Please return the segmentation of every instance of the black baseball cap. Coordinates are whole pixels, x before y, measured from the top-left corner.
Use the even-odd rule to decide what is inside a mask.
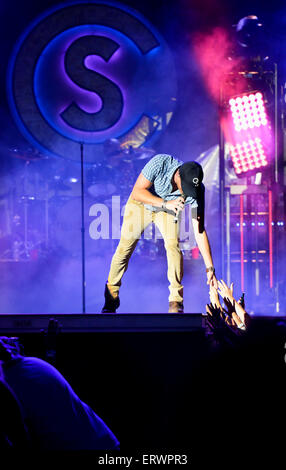
[[[202,166],[198,163],[194,161],[190,161],[185,163],[179,167],[179,172],[181,179],[181,184],[183,192],[186,196],[193,197],[195,200],[199,198],[203,190],[203,186],[202,182],[204,174],[203,171]]]

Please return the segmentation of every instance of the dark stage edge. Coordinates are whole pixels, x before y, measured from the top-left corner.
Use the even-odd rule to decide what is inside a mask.
[[[61,331],[66,333],[85,332],[152,332],[199,331],[205,329],[205,316],[199,313],[181,314],[170,314],[166,313],[158,314],[124,314],[119,314],[0,314],[0,334],[32,333],[47,329],[51,319],[56,320]]]

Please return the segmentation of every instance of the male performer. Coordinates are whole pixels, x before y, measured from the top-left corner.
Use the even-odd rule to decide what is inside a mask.
[[[120,304],[119,297],[119,290],[123,274],[127,269],[129,260],[144,229],[152,222],[156,225],[162,234],[167,255],[169,288],[169,313],[179,313],[184,311],[183,302],[183,287],[181,283],[183,275],[183,260],[179,245],[179,225],[177,221],[179,214],[186,204],[192,204],[192,219],[195,238],[205,263],[207,276],[207,283],[217,288],[217,283],[209,241],[204,226],[204,197],[203,172],[202,168],[198,163],[193,161],[185,163],[165,154],[157,154],[144,167],[134,186],[126,206],[121,233],[121,238],[112,260],[107,283],[105,287],[105,303],[101,313],[115,313]]]

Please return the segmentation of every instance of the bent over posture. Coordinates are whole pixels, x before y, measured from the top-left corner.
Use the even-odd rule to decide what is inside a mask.
[[[134,186],[126,206],[121,233],[121,237],[115,253],[112,259],[110,270],[105,288],[105,303],[101,313],[115,313],[120,304],[119,297],[119,291],[122,277],[127,269],[129,260],[143,231],[150,223],[154,223],[162,234],[167,255],[169,288],[169,313],[178,313],[184,311],[183,302],[183,288],[182,284],[183,270],[183,262],[182,255],[179,245],[179,225],[176,221],[179,214],[186,204],[192,204],[192,222],[196,241],[205,263],[207,275],[207,283],[213,285],[217,288],[217,284],[211,251],[206,231],[204,227],[204,197],[203,172],[202,168],[198,163],[193,161],[185,163],[165,154],[157,154],[143,168]]]

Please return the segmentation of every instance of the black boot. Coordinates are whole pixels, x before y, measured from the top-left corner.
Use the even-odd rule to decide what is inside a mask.
[[[102,309],[101,313],[116,313],[116,311],[119,307],[120,303],[119,297],[114,298],[111,294],[108,288],[107,283],[105,286],[105,290],[104,294],[105,298],[105,303]]]

